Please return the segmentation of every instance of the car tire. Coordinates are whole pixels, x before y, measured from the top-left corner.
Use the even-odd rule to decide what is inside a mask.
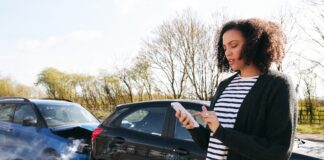
[[[42,153],[42,159],[47,160],[58,160],[60,159],[60,155],[55,149],[51,148],[46,148]]]

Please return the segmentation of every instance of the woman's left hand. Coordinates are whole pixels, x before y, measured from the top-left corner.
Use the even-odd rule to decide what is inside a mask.
[[[212,132],[215,133],[219,126],[220,125],[217,117],[216,112],[212,111],[208,111],[206,107],[204,106],[202,106],[202,111],[192,115],[195,116],[200,116],[205,124],[206,122]]]

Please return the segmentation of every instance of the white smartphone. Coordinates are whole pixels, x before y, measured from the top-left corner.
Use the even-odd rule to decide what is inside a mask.
[[[175,111],[180,111],[182,115],[184,113],[190,120],[191,121],[193,122],[193,126],[195,127],[199,127],[199,124],[198,123],[194,118],[181,104],[182,103],[176,102],[172,102],[171,105]]]

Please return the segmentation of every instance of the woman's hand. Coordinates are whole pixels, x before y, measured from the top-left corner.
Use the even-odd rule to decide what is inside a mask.
[[[185,113],[181,113],[181,111],[176,111],[176,115],[175,113],[176,118],[178,118],[179,122],[187,129],[192,129],[194,128],[193,124],[194,125],[192,121],[190,121],[190,120]]]
[[[195,117],[196,116],[200,116],[205,124],[206,122],[212,132],[215,133],[219,126],[220,125],[217,117],[216,112],[212,111],[208,111],[206,107],[204,106],[202,106],[202,111],[192,115]]]

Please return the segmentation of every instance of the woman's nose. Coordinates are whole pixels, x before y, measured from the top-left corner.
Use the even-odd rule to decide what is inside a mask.
[[[233,54],[228,50],[225,51],[225,56],[227,57]]]

